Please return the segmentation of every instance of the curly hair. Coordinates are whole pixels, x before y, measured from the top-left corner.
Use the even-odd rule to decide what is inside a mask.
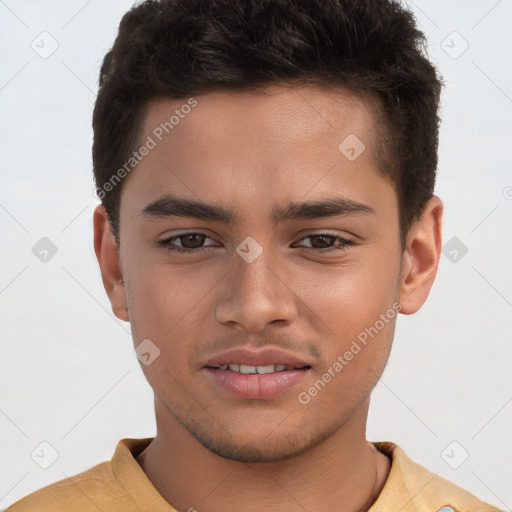
[[[417,28],[413,14],[392,0],[148,0],[131,8],[122,18],[113,47],[105,56],[100,70],[99,89],[93,115],[94,138],[92,152],[96,190],[108,214],[112,231],[119,244],[119,213],[122,184],[108,186],[113,174],[130,158],[140,135],[147,102],[154,97],[184,98],[220,89],[261,91],[267,85],[287,82],[314,83],[343,88],[374,99],[379,152],[379,168],[394,186],[397,193],[402,244],[411,224],[419,218],[434,190],[438,157],[439,107],[442,80],[426,55],[425,35]]]

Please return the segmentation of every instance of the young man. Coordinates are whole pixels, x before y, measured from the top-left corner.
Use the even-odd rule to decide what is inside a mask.
[[[114,314],[131,324],[135,348],[155,396],[157,432],[153,439],[121,439],[112,460],[31,494],[7,509],[12,512],[117,511],[255,511],[488,512],[499,510],[414,462],[392,442],[367,442],[365,433],[370,395],[388,362],[397,314],[414,314],[426,300],[437,272],[441,245],[442,202],[433,194],[437,164],[438,110],[441,82],[421,50],[423,39],[408,11],[387,0],[150,0],[126,13],[113,48],[104,59],[94,117],[94,173],[101,204],[94,212],[95,250]]]

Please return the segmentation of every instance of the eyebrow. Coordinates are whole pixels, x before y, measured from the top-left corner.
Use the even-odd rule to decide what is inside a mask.
[[[228,207],[220,204],[212,204],[180,197],[173,194],[165,194],[143,208],[141,212],[142,216],[147,218],[188,217],[203,220],[215,221],[227,224],[234,225],[238,218],[237,213]],[[284,221],[292,220],[325,218],[358,214],[376,214],[375,210],[371,206],[343,197],[332,197],[324,200],[310,201],[299,203],[290,202],[286,206],[274,208],[271,213],[271,219],[274,224]]]

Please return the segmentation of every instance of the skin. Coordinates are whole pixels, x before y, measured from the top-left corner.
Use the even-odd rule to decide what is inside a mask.
[[[160,350],[160,356],[142,368],[155,393],[157,437],[136,459],[162,496],[179,511],[195,508],[200,512],[280,510],[289,512],[331,510],[366,511],[377,498],[389,474],[390,460],[365,439],[370,394],[386,366],[392,343],[396,316],[307,404],[299,403],[298,392],[306,391],[350,348],[352,341],[397,302],[403,314],[414,314],[427,299],[437,270],[441,247],[442,202],[434,196],[408,233],[404,252],[400,245],[397,196],[393,184],[379,172],[373,137],[375,117],[367,99],[313,85],[297,89],[274,84],[263,94],[221,91],[195,96],[198,104],[137,166],[123,184],[120,211],[120,248],[116,244],[102,205],[94,213],[95,247],[104,285],[116,317],[131,323],[135,346],[148,337]],[[313,363],[308,375],[298,385],[270,399],[254,400],[235,397],[212,383],[202,366],[212,354],[238,346],[278,346]],[[235,224],[173,216],[145,219],[141,209],[167,192],[184,198],[225,205],[238,214]],[[269,212],[290,202],[318,201],[338,195],[370,206],[375,212],[320,218],[286,220],[274,225]],[[160,97],[148,103],[141,141],[187,101]],[[158,241],[183,232],[198,232],[210,238],[181,238],[174,243],[189,248],[206,247],[207,251],[199,254],[176,254],[156,245]],[[339,143],[354,133],[367,148],[352,162],[338,150]],[[250,235],[264,251],[249,264],[235,250]],[[326,233],[352,240],[352,246],[318,234]]]

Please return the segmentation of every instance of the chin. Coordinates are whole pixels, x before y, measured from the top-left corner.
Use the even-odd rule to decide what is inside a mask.
[[[276,462],[290,459],[302,454],[309,449],[309,446],[291,446],[290,443],[262,442],[255,441],[254,443],[248,444],[237,443],[230,440],[226,440],[198,439],[204,447],[222,458],[245,463],[253,463]]]
[[[328,432],[323,434],[319,431],[306,433],[304,429],[298,428],[293,431],[285,431],[277,429],[269,434],[261,432],[255,432],[252,436],[250,432],[245,432],[242,439],[234,435],[230,436],[227,432],[214,432],[201,429],[191,429],[187,427],[190,433],[208,450],[223,458],[239,462],[250,463],[258,463],[284,461],[299,456],[320,443],[329,436]]]

